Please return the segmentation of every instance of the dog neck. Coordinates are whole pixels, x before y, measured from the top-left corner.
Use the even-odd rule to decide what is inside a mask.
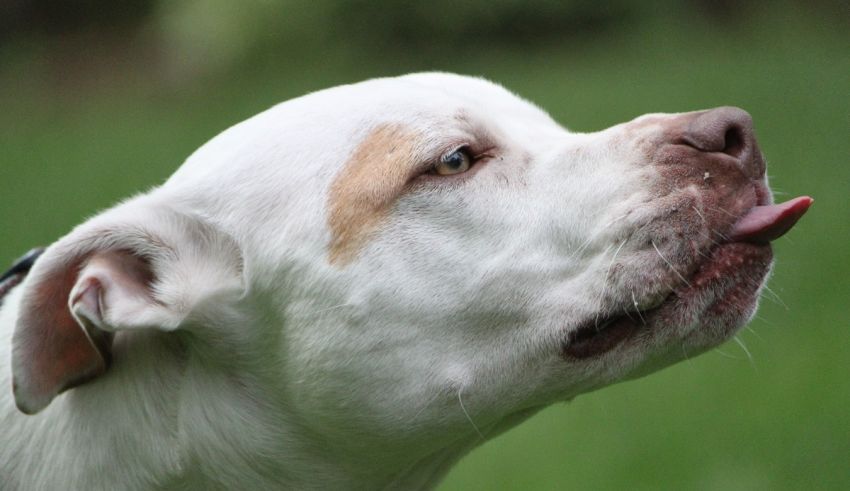
[[[357,442],[341,441],[326,433],[318,436],[304,417],[287,412],[286,392],[269,388],[271,381],[245,377],[243,361],[234,358],[232,363],[212,362],[206,347],[199,348],[172,333],[142,332],[117,335],[114,346],[116,359],[107,376],[59,395],[45,410],[31,417],[16,410],[10,389],[0,393],[0,414],[5,442],[0,448],[0,487],[12,489],[58,489],[64,487],[141,489],[179,487],[270,488],[366,488],[419,489],[433,487],[463,455],[485,440],[473,431],[430,451],[416,445],[388,443],[380,448],[359,447]],[[15,323],[21,288],[13,288],[0,311],[0,337],[8,347]],[[11,367],[7,349],[0,356],[0,385],[11,387]],[[479,429],[490,437],[530,415],[530,411],[502,424]],[[121,469],[120,473],[102,471],[106,469]]]

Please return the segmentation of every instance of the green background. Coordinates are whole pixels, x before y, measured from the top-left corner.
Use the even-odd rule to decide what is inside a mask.
[[[410,10],[411,2],[387,3],[385,13],[352,1],[355,26],[340,27],[340,15],[327,16],[328,2],[317,2],[313,11],[295,10],[291,3],[263,2],[286,16],[215,14],[226,2],[177,2],[183,8],[149,11],[129,41],[109,29],[83,27],[83,35],[19,29],[0,43],[0,262],[9,262],[34,245],[48,244],[87,217],[123,198],[162,182],[192,150],[223,129],[279,101],[314,90],[371,77],[434,69],[486,76],[540,105],[573,131],[595,131],[648,112],[679,112],[733,104],[751,111],[778,202],[806,193],[816,198],[812,209],[791,233],[775,242],[777,265],[757,318],[738,337],[747,351],[735,341],[646,378],[614,386],[550,408],[465,457],[441,485],[441,490],[528,489],[693,489],[717,490],[850,489],[850,238],[850,39],[847,7],[828,2],[782,2],[759,8],[748,2],[722,2],[734,9],[717,18],[696,7],[709,2],[663,2],[635,10],[622,1],[602,10],[603,27],[597,27],[581,1],[558,33],[559,16],[545,25],[513,29],[510,23],[475,23],[476,7],[486,10],[492,5],[481,1],[456,13],[448,2],[437,2],[441,14],[410,20],[399,4]],[[552,2],[517,7],[510,2],[496,2],[495,6],[541,10],[545,18]],[[149,51],[149,41],[163,34],[171,41]]]

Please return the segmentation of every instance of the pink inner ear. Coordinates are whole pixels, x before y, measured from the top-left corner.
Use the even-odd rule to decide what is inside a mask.
[[[54,396],[69,388],[82,384],[104,372],[109,365],[111,335],[102,331],[86,330],[74,319],[68,306],[68,298],[76,280],[79,266],[82,261],[76,261],[71,265],[63,265],[57,270],[53,271],[30,288],[21,301],[20,312],[13,340],[13,384],[17,405],[23,412],[31,414],[45,407]]]

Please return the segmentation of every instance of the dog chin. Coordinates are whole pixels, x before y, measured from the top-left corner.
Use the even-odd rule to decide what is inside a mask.
[[[772,251],[770,245],[743,243],[728,243],[717,246],[680,287],[668,293],[658,305],[652,308],[627,310],[604,318],[596,319],[570,332],[562,344],[561,353],[566,360],[579,360],[599,357],[628,344],[658,344],[652,340],[662,338],[661,344],[684,344],[688,349],[688,354],[696,354],[724,342],[750,320],[756,309],[760,293],[770,271],[772,263]]]
[[[772,250],[769,244],[758,244],[735,242],[718,246],[712,252],[709,259],[704,262],[681,291],[677,292],[678,305],[669,321],[680,324],[688,323],[697,325],[691,336],[697,347],[710,348],[725,341],[750,320],[756,309],[761,291],[772,268],[773,258]]]

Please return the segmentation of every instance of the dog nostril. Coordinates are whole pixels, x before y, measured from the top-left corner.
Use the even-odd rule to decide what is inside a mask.
[[[753,144],[752,129],[752,121],[750,115],[741,109],[730,107],[723,107],[697,113],[693,113],[682,135],[682,142],[704,152],[721,152],[736,158],[743,158]]]
[[[683,127],[679,126],[681,133],[672,132],[679,137],[673,143],[686,145],[702,152],[726,155],[732,159],[714,159],[715,165],[726,166],[721,161],[733,161],[744,174],[752,178],[759,178],[764,175],[764,162],[759,153],[753,130],[752,118],[747,112],[735,107],[721,107],[716,109],[686,114],[677,124],[684,123]],[[716,174],[709,169],[710,174]]]
[[[739,157],[743,151],[744,147],[744,137],[739,127],[731,127],[725,132],[724,139],[724,147],[722,152],[734,157]]]

